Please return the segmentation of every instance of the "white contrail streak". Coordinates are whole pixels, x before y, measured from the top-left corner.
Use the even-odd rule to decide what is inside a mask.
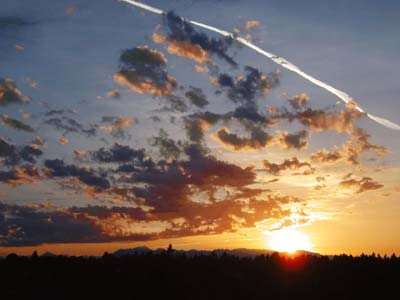
[[[236,37],[233,33],[222,30],[215,27],[198,22],[181,18],[185,21],[194,25],[217,33],[224,36],[232,38],[238,42],[254,50],[264,56],[270,59],[284,68],[296,73],[312,83],[322,88],[335,95],[347,104],[353,101],[353,100],[348,94],[333,87],[307,74],[295,65],[283,58],[262,49],[242,37]],[[400,125],[386,119],[372,115],[363,110],[360,106],[356,105],[355,107],[359,112],[363,113],[368,117],[378,123],[388,128],[396,130],[400,130]],[[128,3],[132,5],[157,14],[165,14],[165,12],[157,8],[147,5],[143,3],[131,0],[119,0]]]

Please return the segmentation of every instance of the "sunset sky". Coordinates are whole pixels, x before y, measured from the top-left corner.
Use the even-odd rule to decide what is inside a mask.
[[[399,1],[345,0],[332,1],[248,0],[172,0],[146,0],[148,4],[169,13],[161,16],[114,0],[37,1],[1,0],[0,16],[0,255],[12,252],[31,255],[32,251],[74,254],[95,254],[144,245],[152,248],[165,247],[170,243],[179,249],[252,248],[279,250],[302,249],[325,254],[345,253],[358,254],[363,253],[400,254],[400,132],[378,124],[356,109],[357,103],[367,112],[399,124],[400,6]],[[346,105],[338,98],[235,41],[185,23],[180,17],[198,21],[236,34],[267,50],[292,62],[309,74],[352,96],[355,101]]]

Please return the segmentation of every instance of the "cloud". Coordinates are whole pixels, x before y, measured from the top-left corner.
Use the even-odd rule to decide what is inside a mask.
[[[13,80],[8,78],[2,79],[4,78],[0,78],[0,106],[6,106],[10,104],[17,103],[26,103],[30,101],[29,97],[23,95],[22,93],[17,87]]]
[[[308,168],[308,171],[312,171],[313,169],[310,163],[306,162],[303,162],[299,161],[297,157],[293,157],[289,159],[285,159],[281,164],[272,163],[267,160],[263,160],[263,164],[266,171],[270,173],[275,175],[279,175],[281,171],[290,170],[296,170],[304,167]]]
[[[166,159],[174,159],[174,160],[178,159],[182,152],[182,143],[178,142],[175,142],[173,139],[169,138],[168,134],[165,130],[161,129],[160,128],[159,134],[157,137],[153,137],[150,144],[154,147],[158,149],[161,156]]]
[[[26,183],[30,184],[35,182],[39,178],[39,174],[36,168],[32,166],[26,166],[22,167],[16,167],[10,170],[4,171],[0,171],[0,182],[3,182],[14,187],[21,184]]]
[[[61,131],[65,134],[72,132],[75,133],[81,133],[87,136],[92,136],[96,135],[96,128],[90,124],[87,128],[79,122],[73,118],[61,114],[69,113],[71,111],[59,110],[54,110],[46,113],[46,116],[62,115],[58,117],[54,117],[44,120],[44,124],[48,125],[56,129]]]
[[[361,193],[366,191],[379,189],[385,186],[375,181],[373,181],[373,179],[369,177],[364,177],[359,180],[353,179],[346,179],[340,182],[340,186],[345,188],[349,188],[355,190],[357,194],[358,193]]]
[[[339,150],[329,151],[325,149],[323,149],[321,150],[316,152],[311,155],[310,159],[317,162],[328,163],[333,163],[343,158],[342,155]]]
[[[203,48],[198,45],[195,45],[187,41],[181,41],[173,40],[161,35],[154,33],[152,38],[155,43],[162,43],[167,45],[166,49],[167,49],[168,53],[172,54],[191,59],[199,63],[205,63],[208,61],[208,57],[207,52]]]
[[[120,93],[116,90],[109,90],[106,94],[107,97],[112,98],[120,98]]]
[[[157,96],[171,95],[173,90],[177,84],[176,80],[168,75],[166,68],[167,58],[159,51],[150,49],[146,46],[140,46],[131,49],[127,49],[122,52],[120,58],[122,65],[119,72],[114,75],[114,80],[119,84],[128,86],[135,91],[141,94],[148,93]]]
[[[75,110],[67,109],[62,109],[56,110],[58,109],[51,109],[53,110],[49,110],[44,113],[45,116],[64,115],[62,114],[76,114],[76,112]]]
[[[231,133],[227,127],[219,129],[213,137],[223,145],[228,147],[235,151],[252,150],[256,150],[268,147],[277,144],[284,149],[295,149],[300,150],[304,149],[308,146],[308,142],[304,139],[308,136],[308,132],[304,130],[294,133],[282,132],[278,131],[277,135],[274,136],[263,130],[261,127],[250,122],[241,121],[245,129],[250,133],[250,137],[241,137],[235,133]],[[202,130],[200,133],[205,134]]]
[[[111,183],[107,180],[104,175],[100,176],[94,173],[94,171],[88,168],[78,167],[74,165],[68,165],[62,160],[56,159],[45,160],[44,164],[46,168],[45,173],[49,178],[62,177],[60,178],[69,177],[74,177],[78,179],[83,183],[90,186],[100,189],[100,190],[109,188]]]
[[[315,110],[310,108],[306,108],[299,111],[297,110],[294,112],[284,111],[284,112],[275,114],[272,118],[276,120],[280,120],[285,119],[291,122],[296,121],[308,128],[316,132],[327,131],[331,130],[340,133],[347,133],[351,135],[355,131],[355,127],[353,123],[354,120],[359,119],[362,115],[357,111],[350,109],[343,110],[339,112],[322,110]],[[303,106],[300,108],[304,108]]]
[[[249,20],[251,21],[247,21],[245,27],[246,25],[246,29],[248,30],[255,27],[259,27],[260,26],[260,22],[255,20]]]
[[[33,147],[34,147],[38,148],[36,147],[42,146],[44,148],[48,147],[47,146],[47,145],[44,139],[43,139],[38,135],[36,135],[32,140],[31,142]]]
[[[87,157],[88,153],[87,151],[83,150],[74,150],[74,155],[76,159],[79,159]]]
[[[200,62],[204,62],[203,54],[211,53],[216,55],[220,58],[223,59],[231,65],[236,66],[237,64],[230,55],[227,54],[228,48],[233,44],[233,39],[229,38],[224,38],[220,39],[214,38],[209,38],[206,34],[197,32],[193,27],[193,26],[172,12],[169,12],[164,15],[164,22],[167,40],[173,42],[177,45],[176,51],[182,53],[191,53],[192,57],[190,58],[196,58]],[[189,50],[191,51],[182,51],[182,49]],[[192,54],[196,52],[196,56]]]
[[[19,17],[0,17],[0,25],[4,27],[16,27],[32,25],[33,23],[26,20],[26,19]]]
[[[30,132],[34,132],[35,130],[29,125],[23,122],[16,119],[12,118],[5,114],[2,114],[0,117],[2,120],[2,125],[4,125],[20,131]]]
[[[0,138],[0,156],[2,156],[3,157],[12,155],[15,151],[15,146],[9,143],[5,138],[1,137]]]
[[[205,66],[195,65],[194,68],[195,71],[199,73],[207,73],[209,72],[209,68]]]
[[[205,131],[210,127],[215,124],[223,118],[223,116],[207,111],[208,112],[193,114],[187,117],[185,121],[185,125],[186,133],[189,139],[194,142],[199,143],[203,140]]]
[[[74,6],[70,6],[65,9],[66,14],[70,16],[73,15],[76,10],[76,6],[72,5]]]
[[[336,161],[343,160],[353,164],[358,164],[359,156],[366,151],[374,151],[377,155],[381,156],[385,155],[386,151],[385,147],[372,144],[369,140],[369,136],[364,129],[357,127],[353,122],[362,117],[361,113],[355,110],[351,107],[338,112],[334,111],[314,110],[310,108],[303,107],[299,108],[294,112],[290,112],[286,110],[282,112],[274,113],[270,118],[275,121],[288,120],[290,123],[296,121],[302,125],[311,132],[334,131],[338,133],[347,133],[348,139],[340,148],[336,147],[331,151],[324,149],[318,151],[311,156],[313,160],[321,162],[332,163]]]
[[[209,104],[209,102],[206,98],[206,97],[200,88],[192,87],[190,87],[189,91],[188,91],[185,93],[185,97],[189,99],[191,103],[197,107],[202,108],[203,108]]]
[[[384,156],[387,151],[385,147],[372,144],[369,141],[369,135],[365,131],[361,129],[357,129],[354,135],[350,137],[348,141],[342,145],[340,149],[336,146],[334,150],[330,151],[323,149],[316,152],[311,155],[311,159],[318,162],[325,163],[333,163],[340,160],[344,160],[352,164],[359,164],[359,157],[363,152],[368,151],[375,151],[378,156]]]
[[[228,132],[230,131],[225,127],[218,130],[216,134],[217,139],[224,145],[231,147],[234,151],[245,150],[254,150],[263,148],[271,145],[273,141],[273,137],[259,128],[255,126],[251,132],[251,137],[249,138],[240,137],[236,134]]]
[[[143,163],[146,157],[144,149],[134,149],[129,146],[125,145],[121,145],[116,143],[109,149],[101,148],[97,150],[89,152],[92,159],[98,162],[105,163],[117,163],[134,162],[139,163],[137,162]]]
[[[67,211],[60,210],[50,211],[27,206],[11,205],[0,203],[0,231],[0,246],[21,246],[38,245],[44,243],[81,242],[107,240],[102,235],[100,228],[91,222],[89,222],[82,218],[78,218]]]
[[[121,71],[115,74],[114,75],[114,79],[118,84],[127,86],[136,92],[141,94],[148,93],[153,94],[151,95],[158,96],[171,95],[173,90],[176,85],[176,80],[171,77],[167,77],[164,82],[162,86],[157,85],[152,79],[147,79],[135,71],[125,70],[127,71]]]
[[[163,97],[166,104],[161,110],[161,111],[166,112],[178,112],[182,113],[187,112],[189,108],[186,101],[185,102],[185,98],[179,96],[173,95],[167,95]]]
[[[262,72],[255,68],[246,65],[245,70],[245,77],[239,77],[235,80],[229,75],[224,73],[220,74],[218,78],[218,84],[225,90],[228,97],[230,99],[235,103],[246,104],[252,103],[256,97],[265,96],[270,89],[278,84],[279,81],[277,76],[274,73],[270,76],[266,76],[262,74]]]
[[[305,93],[301,93],[303,94],[296,95],[289,99],[288,100],[291,106],[295,109],[300,109],[307,105],[308,101],[309,101],[309,97]]]
[[[12,154],[7,155],[6,158],[6,164],[11,165],[15,165],[21,162],[22,160],[26,162],[32,163],[36,163],[36,159],[44,153],[39,149],[30,145],[26,145],[28,146],[16,147]]]
[[[102,129],[104,131],[113,134],[111,135],[117,138],[124,137],[125,137],[124,127],[129,127],[135,124],[135,121],[132,119],[128,119],[121,116],[120,117],[104,116],[102,118],[102,123],[106,123],[109,125],[98,125],[98,128]]]
[[[294,148],[300,150],[308,147],[308,142],[304,138],[308,137],[308,133],[306,130],[302,130],[296,133],[289,133],[285,131],[283,132],[279,132],[277,137],[277,141],[279,145],[283,148],[287,149],[291,149]]]
[[[119,165],[111,171],[112,177],[105,173],[98,175],[93,169],[67,164],[61,160],[45,160],[44,174],[51,178],[75,178],[82,183],[101,190],[103,199],[114,198],[132,202],[137,207],[109,207],[101,206],[73,207],[65,209],[58,209],[54,207],[37,207],[0,205],[0,213],[7,215],[0,227],[2,231],[0,241],[4,245],[34,245],[42,243],[73,242],[90,242],[128,240],[145,240],[203,234],[213,234],[236,230],[244,226],[253,226],[263,220],[287,215],[287,211],[281,208],[281,205],[300,201],[297,198],[273,193],[266,189],[258,189],[250,187],[256,182],[256,175],[252,167],[244,168],[219,160],[208,154],[199,145],[186,145],[183,149],[185,158],[181,160],[160,160],[156,162],[147,157],[144,151],[117,144],[108,149],[101,148],[90,152],[86,159],[92,158],[94,162],[108,163],[112,166]],[[23,181],[12,173],[0,173],[2,181],[11,184]],[[169,137],[161,136],[162,142],[169,141]],[[64,232],[70,232],[67,238]],[[25,177],[25,182],[31,178]]]
[[[59,144],[61,145],[65,145],[69,143],[69,140],[67,138],[63,137],[64,138],[60,138],[58,141]]]

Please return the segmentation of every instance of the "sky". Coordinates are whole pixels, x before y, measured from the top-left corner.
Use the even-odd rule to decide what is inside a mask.
[[[378,124],[356,109],[357,104],[367,112],[400,124],[399,86],[398,81],[400,38],[400,3],[393,1],[378,2],[367,0],[325,2],[310,0],[300,2],[284,0],[150,1],[145,2],[168,13],[157,15],[118,1],[104,0],[50,1],[2,0],[0,13],[0,254],[14,252],[28,255],[34,251],[85,255],[144,245],[155,248],[171,244],[180,249],[251,248],[276,248],[277,242],[296,236],[303,237],[296,247],[325,254],[345,253],[358,254],[363,253],[400,254],[400,153],[400,132]],[[258,46],[290,61],[312,76],[352,96],[354,100],[346,105],[335,96],[235,41],[189,24],[180,17],[212,25],[247,39]]]

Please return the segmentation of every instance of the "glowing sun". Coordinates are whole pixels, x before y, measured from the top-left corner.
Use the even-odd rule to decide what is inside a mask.
[[[309,240],[308,236],[304,233],[294,229],[283,229],[281,230],[267,233],[268,237],[268,248],[275,251],[293,253],[299,250],[312,251],[312,245]]]

